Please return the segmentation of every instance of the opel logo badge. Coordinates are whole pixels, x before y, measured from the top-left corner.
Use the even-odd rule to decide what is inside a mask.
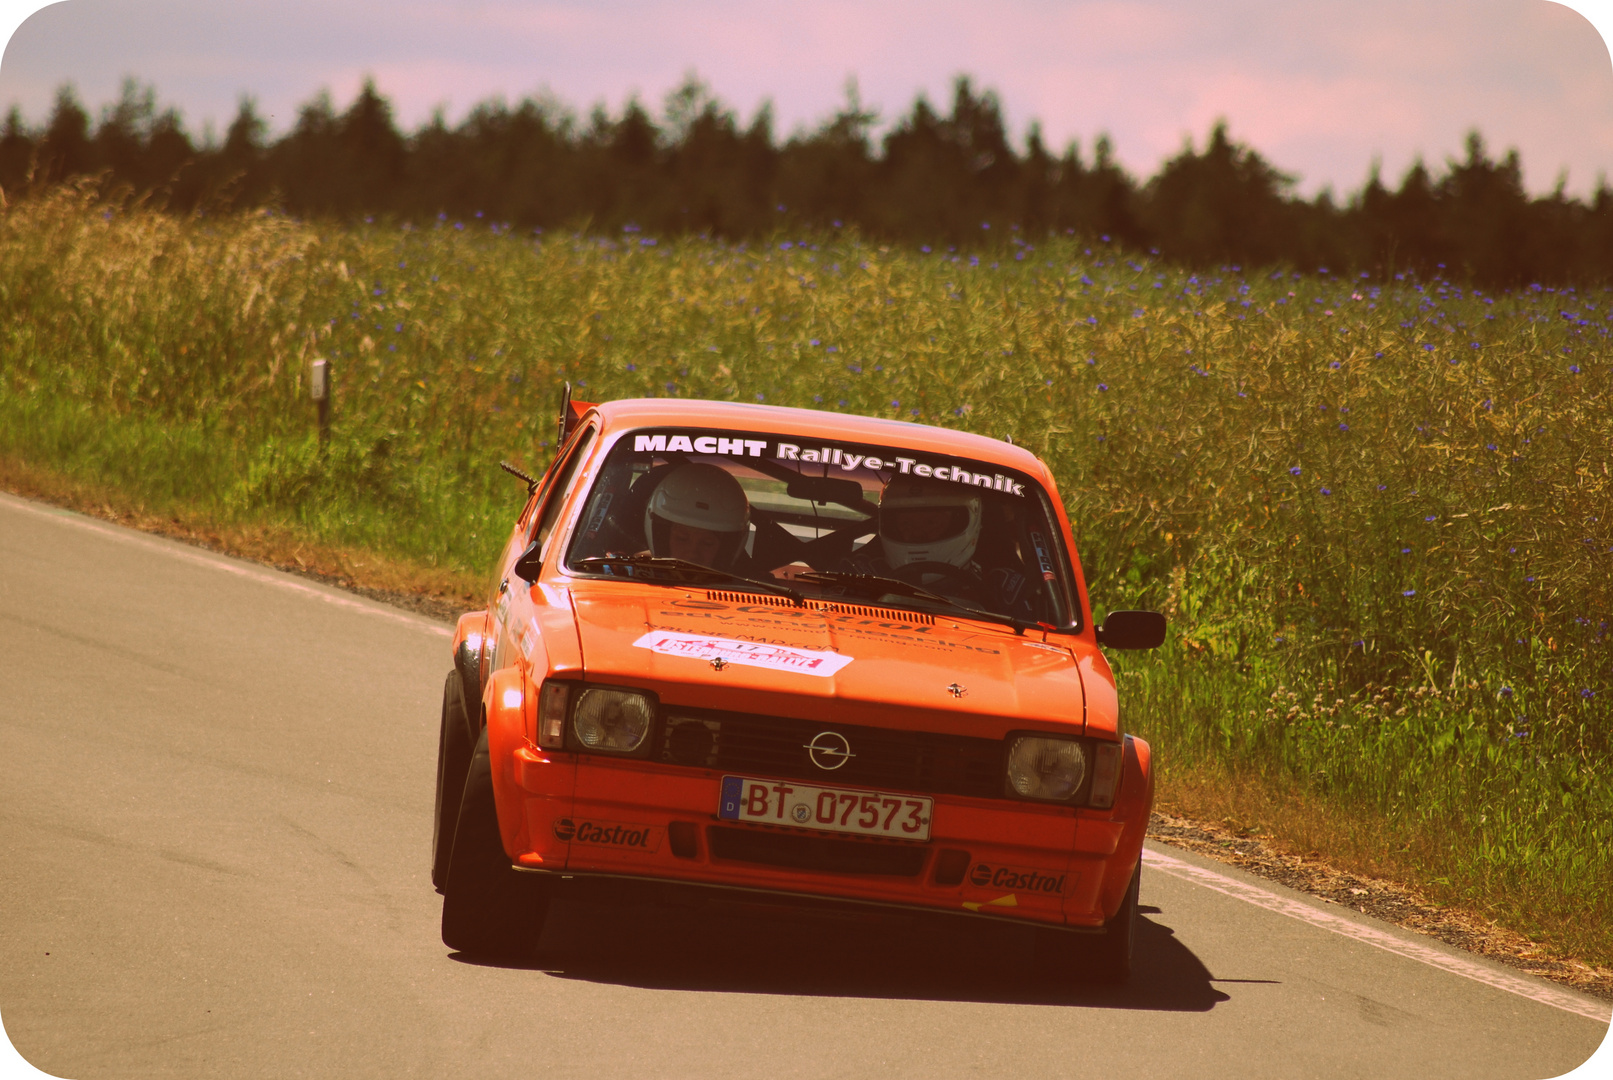
[[[804,748],[809,751],[809,756],[814,765],[823,770],[832,770],[840,768],[851,758],[855,756],[850,749],[849,741],[841,734],[831,731],[818,733]]]

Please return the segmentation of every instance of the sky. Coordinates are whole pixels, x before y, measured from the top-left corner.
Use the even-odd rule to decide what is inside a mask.
[[[325,89],[340,111],[370,75],[407,132],[441,110],[451,125],[478,102],[550,94],[584,117],[598,103],[614,114],[633,96],[658,115],[667,94],[692,71],[745,123],[769,102],[778,138],[816,127],[844,103],[849,79],[887,124],[908,112],[920,93],[945,112],[957,74],[997,94],[1016,140],[1035,122],[1054,151],[1075,140],[1089,163],[1094,138],[1106,132],[1123,167],[1145,179],[1189,141],[1200,147],[1217,118],[1311,195],[1328,186],[1341,198],[1361,188],[1375,160],[1392,186],[1419,156],[1438,174],[1476,127],[1494,156],[1516,146],[1532,193],[1548,193],[1565,174],[1568,194],[1585,198],[1605,174],[1613,184],[1613,62],[1596,26],[1613,33],[1613,0],[1343,0],[812,0],[275,0],[64,0],[41,9],[37,0],[0,0],[0,34],[20,23],[0,59],[0,111],[18,105],[27,124],[42,126],[59,87],[70,82],[93,117],[115,100],[125,76],[153,85],[160,104],[177,108],[192,136],[221,135],[247,93],[278,135],[294,124],[298,108]]]

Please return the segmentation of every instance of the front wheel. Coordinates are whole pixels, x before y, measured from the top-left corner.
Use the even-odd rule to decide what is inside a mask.
[[[433,885],[440,893],[445,884],[464,787],[473,749],[462,679],[458,671],[450,671],[444,687],[439,739],[431,875]]]
[[[492,959],[521,960],[530,955],[537,945],[548,908],[548,883],[540,877],[514,870],[501,840],[494,796],[486,729],[475,744],[466,779],[443,891],[442,940],[448,947],[470,955]]]
[[[1140,885],[1140,858],[1117,913],[1107,922],[1101,935],[1075,932],[1052,927],[1037,927],[1035,944],[1038,966],[1055,982],[1084,982],[1090,984],[1117,986],[1127,982],[1131,973],[1134,935]]]
[[[1133,947],[1140,888],[1141,854],[1119,910],[1107,924],[1105,934],[1094,942],[1089,957],[1088,973],[1091,981],[1106,985],[1121,985],[1129,979],[1132,967]]]

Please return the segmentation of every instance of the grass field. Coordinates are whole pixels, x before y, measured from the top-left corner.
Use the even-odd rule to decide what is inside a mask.
[[[1120,661],[1125,723],[1157,746],[1167,795],[1252,821],[1292,844],[1334,850],[1596,963],[1613,964],[1613,476],[1613,293],[1537,290],[1490,296],[1445,283],[1223,270],[1197,275],[1075,237],[1007,239],[977,253],[879,248],[846,236],[786,236],[749,248],[696,239],[517,234],[480,220],[348,228],[300,223],[266,213],[183,221],[63,191],[0,216],[0,451],[11,463],[166,514],[276,532],[470,582],[484,571],[523,492],[495,462],[547,463],[557,381],[570,378],[584,400],[650,395],[758,401],[887,416],[1011,437],[1051,463],[1074,524],[1095,605],[1165,609],[1175,630],[1164,650]],[[334,436],[321,458],[306,383],[315,356],[335,366]]]

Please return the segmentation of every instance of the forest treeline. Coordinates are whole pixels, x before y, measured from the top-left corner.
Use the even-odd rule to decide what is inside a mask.
[[[342,112],[322,93],[301,107],[294,128],[275,140],[247,97],[221,141],[192,139],[175,110],[158,108],[154,91],[132,80],[95,121],[66,86],[42,127],[31,128],[13,106],[0,133],[0,190],[11,200],[86,174],[177,211],[270,204],[300,216],[407,220],[479,218],[525,229],[576,228],[755,238],[797,228],[855,228],[865,235],[904,243],[983,247],[1058,230],[1114,242],[1191,266],[1283,266],[1388,275],[1409,271],[1497,286],[1613,280],[1613,193],[1603,179],[1591,200],[1527,194],[1516,150],[1493,160],[1478,132],[1468,135],[1465,160],[1450,160],[1436,173],[1419,161],[1391,188],[1373,169],[1362,188],[1339,202],[1329,190],[1309,200],[1296,194],[1294,180],[1216,124],[1201,147],[1189,145],[1143,181],[1120,168],[1104,136],[1085,155],[1076,143],[1052,153],[1034,124],[1018,150],[1006,129],[998,97],[960,76],[947,114],[920,98],[876,140],[877,116],[865,109],[850,85],[845,104],[818,128],[778,140],[766,106],[746,125],[693,76],[669,95],[658,120],[634,99],[617,116],[597,107],[585,122],[552,97],[483,102],[453,127],[440,114],[411,134],[398,130],[389,102],[370,81]]]

